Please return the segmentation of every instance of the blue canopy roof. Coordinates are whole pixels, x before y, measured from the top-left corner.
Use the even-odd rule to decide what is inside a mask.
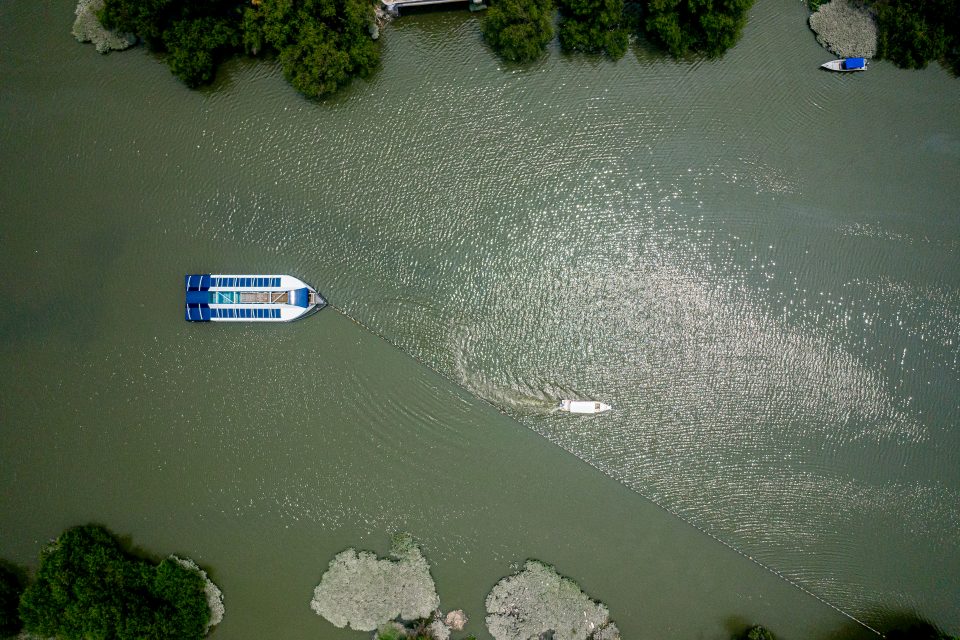
[[[200,291],[188,290],[186,293],[186,304],[209,304],[210,300],[210,291]]]
[[[300,288],[292,291],[292,304],[299,307],[305,308],[309,306],[308,299],[309,293],[307,288]]]
[[[846,58],[844,62],[844,67],[847,69],[857,69],[866,67],[866,62],[865,58],[858,57],[856,58]]]
[[[189,291],[204,291],[210,288],[211,284],[211,276],[208,274],[195,274],[193,275],[185,275],[185,288]]]

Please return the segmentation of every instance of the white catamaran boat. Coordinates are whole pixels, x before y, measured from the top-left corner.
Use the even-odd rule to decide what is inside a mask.
[[[297,278],[287,275],[241,275],[195,274],[185,276],[185,317],[187,321],[204,322],[210,321],[225,322],[288,322],[316,313],[328,303],[316,290]]]
[[[561,400],[558,410],[581,414],[593,414],[608,411],[613,408],[609,405],[601,402],[581,400]]]

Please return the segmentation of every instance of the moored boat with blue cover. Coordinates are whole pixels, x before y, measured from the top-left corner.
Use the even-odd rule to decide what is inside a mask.
[[[862,57],[849,58],[833,60],[822,64],[821,67],[829,70],[842,72],[863,71],[867,70],[867,60]]]
[[[314,288],[297,278],[287,275],[243,275],[193,274],[185,276],[185,320],[196,322],[288,322],[316,313],[328,303]]]

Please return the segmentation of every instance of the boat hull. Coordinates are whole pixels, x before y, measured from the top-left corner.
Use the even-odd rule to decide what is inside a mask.
[[[185,276],[185,320],[193,322],[289,322],[311,315],[326,306],[326,300],[312,287],[301,280],[290,275],[236,274],[194,274]]]
[[[581,400],[562,400],[559,407],[559,410],[577,414],[593,414],[606,412],[613,408],[609,405],[601,402]]]
[[[848,59],[837,59],[822,64],[821,68],[832,71],[845,73],[850,72],[864,71],[867,69],[865,60],[861,59],[855,64],[858,66],[848,66]]]

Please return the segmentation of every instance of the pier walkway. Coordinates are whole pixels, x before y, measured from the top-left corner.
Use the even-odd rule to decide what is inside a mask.
[[[474,11],[486,8],[482,0],[381,0],[381,4],[386,11],[395,16],[400,15],[400,9],[405,8],[427,6],[450,4],[468,4],[471,11]]]

